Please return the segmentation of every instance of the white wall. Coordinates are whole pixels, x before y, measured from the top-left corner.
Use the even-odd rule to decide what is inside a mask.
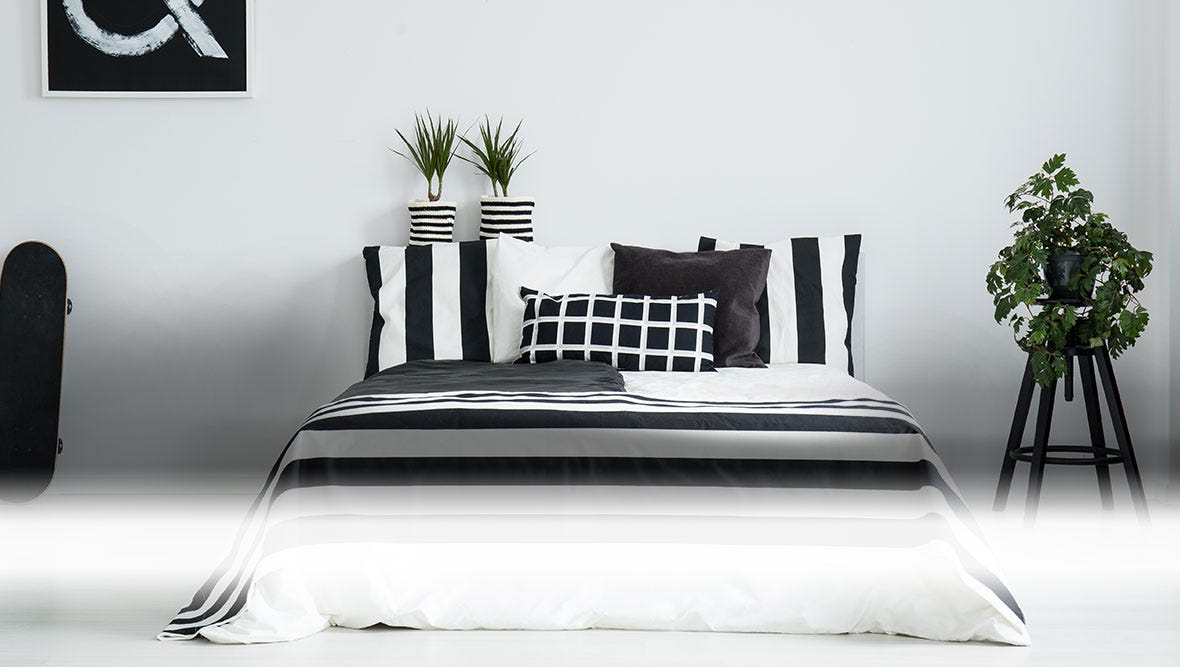
[[[1180,252],[1180,84],[1177,80],[1180,75],[1180,8],[1174,0],[1166,4],[1165,81],[1165,131],[1167,138],[1164,174],[1165,218],[1163,223],[1169,237],[1168,251],[1173,257]],[[1167,499],[1180,503],[1180,266],[1173,266],[1169,278],[1170,336],[1170,407],[1171,482]]]
[[[1003,328],[992,323],[982,276],[1010,232],[1002,198],[1053,152],[1064,150],[1099,203],[1140,247],[1159,252],[1159,271],[1144,299],[1155,316],[1143,342],[1117,364],[1137,442],[1149,471],[1163,471],[1168,429],[1168,236],[1162,220],[1162,0],[927,2],[392,2],[384,0],[257,0],[256,98],[248,100],[76,100],[39,98],[38,1],[0,2],[0,133],[0,247],[36,236],[56,244],[69,264],[73,301],[66,364],[62,473],[261,471],[307,412],[361,375],[369,316],[359,252],[362,245],[405,240],[404,202],[423,190],[408,167],[384,148],[423,106],[472,120],[485,112],[525,118],[525,138],[540,151],[517,176],[517,192],[538,196],[538,238],[544,244],[587,244],[616,240],[686,249],[703,233],[759,242],[800,234],[864,233],[868,264],[869,380],[914,409],[954,469],[992,472],[998,464],[1023,360]],[[460,232],[472,238],[482,183],[466,166],[456,166],[445,193],[465,204]],[[1067,406],[1055,430],[1063,439],[1081,439],[1080,406]]]

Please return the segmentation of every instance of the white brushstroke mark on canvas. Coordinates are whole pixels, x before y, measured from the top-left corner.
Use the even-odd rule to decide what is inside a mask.
[[[166,4],[178,23],[181,31],[194,50],[203,57],[228,58],[226,53],[214,37],[211,31],[196,11],[190,0],[165,0]],[[198,7],[204,0],[194,0]]]
[[[190,45],[200,56],[225,59],[229,57],[195,9],[205,0],[162,0],[170,13],[151,28],[142,32],[130,35],[112,32],[101,27],[87,14],[83,6],[83,0],[62,0],[66,16],[76,34],[87,43],[106,54],[118,57],[145,55],[161,47],[181,31]]]

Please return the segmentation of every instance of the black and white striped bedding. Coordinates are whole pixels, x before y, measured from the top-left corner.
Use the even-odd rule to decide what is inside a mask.
[[[1022,614],[938,457],[906,409],[833,367],[800,365],[694,374],[689,382],[671,382],[665,373],[628,373],[625,390],[617,372],[602,364],[563,361],[530,366],[427,361],[396,367],[365,380],[311,415],[280,455],[241,530],[234,550],[161,634],[160,639],[208,638],[217,642],[244,643],[292,640],[334,625],[357,628],[377,624],[421,628],[609,628],[823,633],[882,632],[945,639],[1028,643]]]

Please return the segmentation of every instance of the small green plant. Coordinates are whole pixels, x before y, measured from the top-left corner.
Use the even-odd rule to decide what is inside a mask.
[[[1010,213],[1020,212],[1020,219],[1011,225],[1015,230],[1013,243],[1002,249],[987,275],[986,284],[995,306],[995,321],[1009,324],[1018,345],[1032,356],[1034,378],[1044,386],[1066,374],[1068,365],[1061,349],[1071,344],[1107,347],[1114,358],[1133,346],[1147,325],[1150,315],[1134,295],[1144,288],[1144,279],[1152,269],[1152,253],[1135,249],[1125,235],[1108,222],[1108,214],[1092,211],[1093,193],[1080,187],[1076,173],[1065,165],[1066,154],[1056,154],[1005,200]],[[1081,296],[1078,303],[1045,303],[1037,313],[1033,309],[1039,299],[1049,294],[1044,273],[1051,257],[1071,250],[1082,254],[1081,266],[1071,279],[1069,287]]]
[[[519,122],[513,131],[507,136],[502,135],[503,120],[501,117],[493,131],[489,118],[485,115],[485,120],[480,124],[481,146],[463,136],[459,138],[474,152],[474,159],[458,156],[463,160],[475,166],[479,172],[490,178],[493,196],[507,196],[510,182],[516,171],[532,154],[521,156],[522,144],[518,136],[523,121]]]
[[[390,148],[392,152],[412,162],[427,182],[427,196],[429,201],[438,201],[442,194],[443,177],[459,146],[458,142],[457,123],[452,119],[434,118],[427,109],[425,117],[415,113],[415,138],[412,143],[399,129],[397,133],[409,154]],[[432,190],[435,179],[438,184],[438,192]]]

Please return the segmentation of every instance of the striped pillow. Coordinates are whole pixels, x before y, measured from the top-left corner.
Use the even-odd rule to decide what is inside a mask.
[[[767,245],[741,244],[701,236],[697,250],[729,250],[748,247],[767,248],[772,250],[766,290],[757,303],[760,319],[760,337],[755,352],[767,363],[812,363],[836,366],[853,373],[852,344],[852,329],[858,262],[862,237],[855,234],[841,237],[795,238]]]
[[[488,270],[489,256],[497,242],[474,241],[458,243],[435,243],[423,246],[395,247],[367,247],[363,250],[369,287],[375,304],[365,377],[404,362],[425,359],[459,359],[471,361],[491,361]]]
[[[713,346],[713,328],[717,307],[717,291],[693,295],[664,297],[647,295],[573,294],[553,296],[522,287],[519,293],[525,304],[519,359],[514,363],[542,363],[564,359],[602,362],[626,371],[676,371],[691,372],[714,371]]]

